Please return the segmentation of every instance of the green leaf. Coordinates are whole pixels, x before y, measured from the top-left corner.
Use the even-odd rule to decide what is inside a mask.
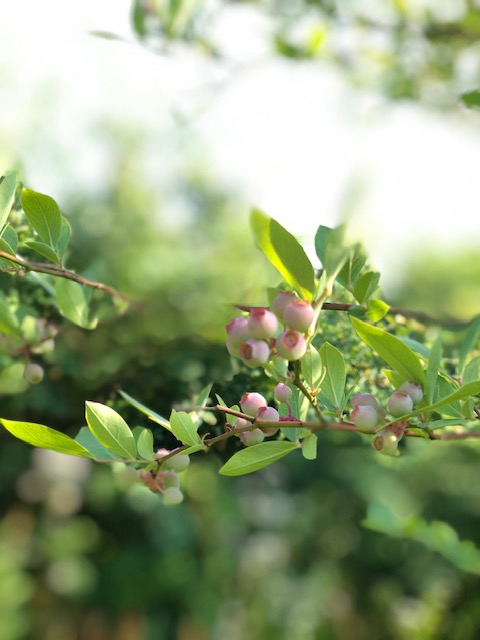
[[[60,258],[54,250],[48,245],[44,243],[35,241],[27,241],[23,244],[31,249],[46,258],[50,261],[58,265],[60,264]]]
[[[325,397],[339,410],[343,407],[346,378],[346,372],[344,360],[342,353],[335,347],[326,341],[320,349],[320,353],[323,364],[326,370],[325,376],[322,383],[321,395]]]
[[[136,444],[137,451],[140,458],[147,460],[154,460],[154,442],[153,435],[152,431],[146,428],[138,426],[133,429],[132,432],[134,436]]]
[[[367,307],[366,316],[371,322],[375,323],[382,319],[388,312],[390,308],[388,304],[381,300],[373,299],[369,301]]]
[[[2,235],[4,226],[5,226],[13,204],[14,202],[17,184],[16,172],[13,172],[1,178],[0,185],[0,235]]]
[[[88,427],[82,427],[74,440],[87,449],[92,455],[92,457],[98,460],[106,460],[108,461],[119,460],[119,457],[115,455],[97,440]]]
[[[436,410],[442,406],[451,405],[453,403],[475,395],[480,394],[480,379],[463,385],[454,392],[443,397],[432,404],[422,408],[422,411],[429,411]]]
[[[116,411],[109,407],[99,403],[86,401],[86,418],[88,426],[93,434],[101,443],[115,454],[123,458],[132,459],[136,459],[137,455],[135,440],[131,430],[125,421]]]
[[[68,247],[69,242],[71,237],[71,226],[68,220],[62,215],[61,222],[61,230],[59,239],[57,245],[57,251],[59,256],[63,258]]]
[[[60,237],[62,223],[61,221],[62,217],[57,203],[50,197],[32,190],[27,189],[23,189],[21,199],[22,206],[28,221],[43,242],[53,248],[55,248]]]
[[[316,389],[320,384],[323,378],[324,372],[322,363],[322,359],[317,349],[316,349],[310,344],[308,349],[301,360],[301,370],[306,383],[312,389]]]
[[[13,249],[3,237],[0,237],[0,250],[1,250],[9,254],[14,258],[15,258],[16,251]],[[0,258],[3,262],[4,260],[8,263],[7,264],[11,265],[11,263],[7,260],[9,259],[2,256]]]
[[[74,456],[89,458],[94,457],[87,449],[70,437],[60,432],[40,424],[25,422],[19,422],[0,419],[4,427],[17,438],[35,447],[43,448]]]
[[[21,337],[20,325],[17,317],[11,309],[7,302],[0,296],[0,331],[6,335],[16,337]]]
[[[171,429],[176,438],[184,444],[192,445],[200,444],[201,440],[197,433],[198,426],[193,421],[190,415],[185,412],[177,412],[172,409],[170,420]]]
[[[251,212],[251,224],[257,244],[271,263],[279,272],[288,284],[292,286],[304,300],[312,300],[315,287],[315,276],[313,267],[304,250],[295,238],[277,222],[260,211],[255,209]]]
[[[337,277],[337,281],[348,290],[352,291],[361,274],[363,268],[366,262],[366,257],[361,245],[358,243],[352,246],[351,252],[352,251]]]
[[[353,293],[355,297],[360,304],[364,304],[368,299],[375,291],[378,287],[378,285],[380,278],[379,272],[369,271],[361,275],[354,287]]]
[[[468,357],[473,348],[477,345],[480,333],[480,316],[473,319],[469,327],[466,332],[460,347],[459,354],[458,373],[459,377],[462,377],[465,365]]]
[[[15,255],[18,247],[18,237],[16,232],[9,224],[4,228],[1,239],[7,243],[9,247],[13,248],[12,254]]]
[[[57,278],[55,284],[55,293],[56,301],[62,315],[75,324],[85,329],[95,329],[97,322],[97,318],[89,322],[88,315],[88,307],[85,295],[82,286],[74,281],[62,278]]]
[[[296,443],[284,441],[274,441],[272,442],[265,442],[243,449],[232,456],[223,466],[219,471],[220,475],[231,476],[238,476],[254,472],[271,464],[282,458],[298,448]]]
[[[466,92],[460,95],[460,100],[467,108],[476,109],[480,109],[480,90],[475,90],[468,92]]]
[[[377,327],[372,326],[354,317],[349,317],[359,337],[366,343],[397,372],[408,380],[419,383],[424,388],[425,378],[423,368],[420,361],[411,348],[399,339],[385,331]]]
[[[478,356],[473,359],[466,365],[464,369],[462,378],[463,384],[480,380],[480,356]]]
[[[302,441],[302,454],[304,458],[308,460],[312,460],[316,459],[317,455],[317,443],[318,439],[316,435],[311,431]]]
[[[206,406],[213,385],[214,384],[210,383],[204,387],[200,392],[198,396],[195,401],[195,406],[203,407]],[[190,416],[195,423],[198,419],[199,421],[199,416],[200,412],[191,411]],[[197,428],[201,425],[197,425]]]
[[[199,451],[206,450],[206,446],[203,444],[197,444],[190,447],[189,447],[183,451],[182,452],[183,455],[189,455],[195,453]]]
[[[13,395],[25,392],[30,385],[25,379],[23,375],[25,367],[25,363],[17,361],[0,369],[0,395]]]
[[[315,245],[316,253],[321,262],[326,273],[329,286],[331,286],[334,280],[352,255],[353,248],[345,246],[345,227],[342,225],[332,229],[321,225],[316,232],[315,241]]]
[[[430,350],[430,356],[428,362],[426,373],[424,395],[425,404],[430,404],[433,400],[437,383],[437,378],[441,363],[443,353],[442,346],[441,335],[439,332]]]
[[[122,397],[130,404],[153,421],[170,431],[172,430],[170,424],[168,420],[146,406],[125,392],[121,390],[119,392]]]

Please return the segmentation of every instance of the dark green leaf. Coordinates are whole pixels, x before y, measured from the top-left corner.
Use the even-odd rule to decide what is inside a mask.
[[[121,390],[119,392],[122,397],[133,406],[142,413],[146,415],[153,421],[157,423],[171,432],[171,427],[169,421],[134,398],[125,392]]]
[[[296,443],[284,441],[273,441],[271,442],[266,442],[243,449],[232,456],[223,466],[219,471],[220,474],[227,476],[238,476],[254,472],[271,464],[282,458],[298,448]]]
[[[93,457],[91,453],[83,446],[68,436],[60,432],[45,426],[36,423],[9,421],[2,418],[0,421],[7,430],[17,438],[27,443],[36,447],[43,448],[74,456],[89,458]]]
[[[21,200],[22,206],[28,221],[44,243],[55,249],[60,236],[62,223],[61,221],[62,217],[57,204],[51,197],[28,189],[23,189]]]
[[[251,224],[257,244],[272,264],[279,272],[288,284],[292,286],[303,299],[312,300],[315,287],[315,276],[313,267],[304,250],[295,238],[277,222],[258,210],[253,210],[251,214]]]
[[[15,172],[13,172],[1,178],[0,185],[0,235],[2,235],[4,226],[5,226],[15,198],[17,183],[17,178]]]
[[[133,434],[129,427],[122,417],[113,409],[105,405],[95,402],[86,402],[86,418],[88,426],[95,437],[106,447],[115,454],[123,458],[135,460],[137,456],[135,441]]]
[[[35,241],[28,241],[23,244],[31,249],[46,258],[50,261],[58,265],[60,264],[60,258],[54,250],[48,245],[44,243]]]
[[[82,427],[75,438],[77,442],[88,450],[92,455],[92,457],[98,460],[106,460],[111,461],[121,459],[117,456],[116,456],[108,449],[97,440],[88,427]]]
[[[4,229],[2,234],[2,238],[13,250],[13,256],[16,252],[18,247],[18,237],[16,231],[8,224]]]
[[[170,424],[172,432],[178,440],[184,444],[193,445],[201,444],[201,440],[197,432],[198,426],[193,421],[190,415],[185,412],[178,412],[172,410],[170,418]]]
[[[351,321],[359,337],[366,343],[397,372],[408,380],[419,383],[424,388],[425,378],[423,368],[420,361],[413,351],[413,350],[398,338],[377,327],[372,326],[365,323],[354,317],[350,316]]]

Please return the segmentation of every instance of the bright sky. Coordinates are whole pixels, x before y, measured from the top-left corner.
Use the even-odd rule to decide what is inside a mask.
[[[171,120],[172,110],[191,117],[188,127],[201,140],[211,172],[221,181],[241,189],[246,203],[260,207],[302,239],[312,254],[313,236],[318,224],[335,225],[339,220],[347,190],[360,180],[364,182],[363,197],[350,222],[356,233],[364,235],[374,265],[382,271],[384,288],[394,284],[395,274],[414,251],[419,251],[425,242],[445,245],[480,240],[478,173],[480,165],[480,127],[475,130],[457,116],[436,115],[411,106],[384,106],[378,99],[354,93],[332,68],[263,58],[231,76],[186,54],[176,61],[149,53],[133,41],[129,22],[130,0],[87,0],[72,4],[61,0],[44,0],[40,3],[18,0],[0,6],[0,119],[0,170],[19,158],[30,186],[58,198],[74,184],[80,189],[98,189],[108,174],[108,152],[96,140],[90,124],[102,114],[116,121],[142,125],[158,137],[158,155],[162,155],[162,136]],[[231,48],[244,51],[246,41],[256,60],[262,53],[264,24],[245,7],[225,16],[217,32],[228,34],[226,41]],[[108,41],[89,36],[89,30],[116,32],[131,42]],[[42,150],[50,145],[56,152],[42,158]]]

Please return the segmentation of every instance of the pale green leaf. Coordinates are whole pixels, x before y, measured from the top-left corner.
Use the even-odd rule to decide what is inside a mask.
[[[317,455],[317,443],[318,439],[316,435],[311,431],[302,441],[302,454],[304,458],[308,460],[312,460],[316,459]]]
[[[17,183],[17,178],[15,172],[13,172],[1,178],[0,185],[0,235],[2,235],[15,198]]]
[[[310,344],[309,347],[301,360],[301,370],[306,383],[311,389],[316,389],[320,384],[323,378],[324,372],[322,363],[322,359],[317,349]]]
[[[466,332],[462,342],[460,346],[459,353],[458,373],[459,377],[462,377],[465,365],[472,349],[479,346],[480,328],[480,316],[473,319],[469,327]]]
[[[21,337],[20,325],[17,317],[10,307],[8,303],[0,296],[0,331],[6,335],[14,337]]]
[[[477,356],[468,363],[463,370],[463,374],[462,378],[463,384],[480,380],[480,356]]]
[[[89,320],[88,316],[89,312],[85,295],[82,286],[74,281],[62,278],[57,278],[55,284],[55,293],[56,301],[62,315],[75,324],[85,329],[94,329],[97,323],[97,319]]]
[[[322,382],[321,395],[324,396],[339,410],[343,407],[346,379],[346,371],[344,359],[342,353],[336,347],[325,341],[320,350],[320,354],[325,370],[325,376]]]
[[[442,348],[441,335],[439,332],[430,350],[430,356],[428,362],[425,379],[424,400],[426,404],[430,404],[433,400],[436,387],[438,374],[440,367],[443,353]]]
[[[7,430],[17,438],[35,447],[43,448],[74,456],[89,458],[93,458],[93,456],[87,449],[70,437],[58,431],[40,424],[25,422],[19,422],[2,419],[0,421]]]
[[[197,433],[198,425],[194,423],[190,415],[185,412],[179,412],[172,410],[170,418],[170,422],[171,430],[177,439],[184,444],[192,445],[200,444],[201,440]]]
[[[277,222],[260,211],[255,209],[251,212],[251,224],[257,244],[272,264],[279,272],[287,283],[292,286],[303,299],[312,300],[315,287],[315,276],[313,267],[303,248],[293,236]]]
[[[390,308],[388,304],[381,300],[373,299],[369,301],[367,307],[366,316],[371,322],[375,323],[382,319],[388,312]]]
[[[122,417],[114,409],[99,403],[86,401],[86,418],[88,426],[93,434],[101,443],[115,454],[121,457],[134,460],[137,456],[135,441],[133,434],[129,427]]]
[[[360,304],[364,304],[376,290],[380,279],[380,275],[378,272],[368,271],[360,276],[354,287],[354,295],[356,299]]]
[[[254,472],[275,462],[287,455],[299,447],[296,443],[285,441],[273,441],[271,442],[265,442],[243,449],[232,456],[223,466],[219,471],[220,474],[227,476],[238,476]]]
[[[141,459],[148,460],[152,460],[154,457],[154,440],[152,431],[146,428],[138,426],[133,429],[132,432],[134,436],[136,444],[138,455]]]
[[[22,206],[28,221],[44,243],[55,248],[60,237],[62,224],[62,217],[57,203],[50,197],[32,190],[27,189],[23,189],[21,199]]]

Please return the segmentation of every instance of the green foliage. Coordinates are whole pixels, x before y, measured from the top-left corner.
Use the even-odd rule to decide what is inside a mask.
[[[242,450],[231,457],[222,467],[219,471],[220,474],[228,476],[238,476],[257,471],[284,457],[298,448],[296,443],[284,441],[279,441],[275,442],[264,442]]]

